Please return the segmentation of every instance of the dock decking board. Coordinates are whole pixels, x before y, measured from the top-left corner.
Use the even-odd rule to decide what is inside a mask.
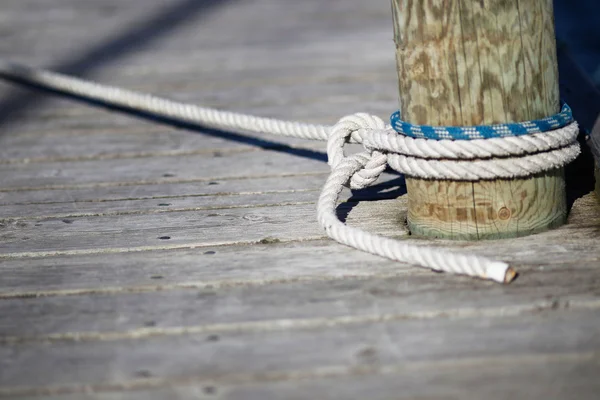
[[[522,275],[509,286],[431,272],[366,254],[329,241],[315,221],[317,195],[326,177],[325,144],[263,135],[239,135],[177,128],[0,82],[0,398],[91,399],[213,398],[234,399],[442,398],[446,399],[563,398],[576,394],[578,399],[595,399],[600,389],[600,205],[591,193],[575,200],[566,226],[552,231],[516,239],[485,242],[430,241],[405,235],[405,197],[391,201],[390,193],[403,194],[402,180],[389,173],[378,188],[342,195],[352,201],[339,208],[349,224],[403,240],[485,255],[512,262]],[[0,53],[21,61],[179,100],[272,117],[330,124],[350,112],[367,111],[384,117],[397,107],[391,15],[388,2],[330,1],[100,0],[5,0],[0,15]]]
[[[559,399],[569,398],[574,393],[580,394],[581,398],[595,399],[594,394],[599,390],[594,356],[587,354],[536,355],[520,359],[518,364],[513,363],[512,357],[462,359],[459,364],[455,360],[445,363],[436,361],[434,366],[427,362],[406,364],[387,368],[357,367],[334,367],[259,376],[245,375],[229,376],[227,382],[221,382],[216,386],[214,380],[201,381],[198,377],[190,376],[181,378],[176,385],[165,386],[159,379],[146,379],[111,387],[112,391],[98,392],[88,396],[80,392],[44,397],[51,400],[64,399],[69,400],[90,398],[105,400],[125,399],[139,400],[151,398],[198,398],[207,399],[221,397],[238,400],[261,400],[267,398],[301,399],[314,398],[333,400],[344,398],[367,398],[375,400],[384,400],[401,397],[424,399],[441,399],[454,398],[478,400],[482,398],[499,398],[498,387],[488,383],[496,380],[512,383],[502,388],[502,398],[514,398],[522,396],[528,398]],[[565,378],[559,380],[553,379],[557,374]],[[120,390],[128,390],[125,397]],[[32,396],[24,399],[36,399],[40,397]]]
[[[183,180],[175,176],[162,176],[155,181],[135,182],[126,182],[122,184],[111,184],[107,181],[104,185],[72,186],[66,186],[68,192],[59,188],[52,190],[41,188],[29,188],[23,191],[0,191],[0,205],[5,206],[16,206],[30,204],[72,203],[72,207],[82,203],[153,199],[185,197],[239,195],[246,193],[258,194],[284,190],[319,190],[327,176],[327,172],[321,173],[303,173],[299,175],[285,176],[278,174],[260,177],[254,176],[249,179],[243,177],[239,178],[221,177],[214,180],[210,180],[200,177]],[[100,194],[98,187],[102,188]]]
[[[505,290],[497,288],[476,291],[468,290],[457,296],[450,296],[449,292],[470,288],[466,281],[457,281],[446,284],[431,281],[428,276],[418,275],[413,276],[336,279],[293,282],[282,282],[275,285],[258,282],[221,287],[217,291],[208,287],[192,290],[162,290],[121,293],[117,296],[112,293],[93,293],[86,295],[4,299],[0,305],[2,316],[0,327],[5,336],[0,340],[2,344],[41,342],[112,340],[131,337],[138,338],[177,334],[179,330],[197,332],[255,330],[267,325],[269,331],[303,326],[308,321],[314,320],[326,327],[327,321],[354,324],[367,321],[457,317],[511,316],[561,308],[578,310],[597,307],[600,303],[593,293],[573,294],[573,290],[587,285],[588,268],[564,273],[555,271],[544,276],[527,290],[515,291],[507,300]],[[567,283],[557,284],[556,278],[563,278]]]
[[[168,157],[162,156],[124,159],[104,160],[29,163],[0,165],[0,172],[3,176],[4,188],[14,189],[42,187],[114,184],[121,184],[132,182],[156,181],[162,178],[175,176],[179,179],[194,179],[217,180],[221,177],[246,177],[270,175],[283,175],[327,172],[329,166],[322,160],[313,158],[314,152],[310,152],[307,157],[295,156],[285,151],[274,150],[269,152],[248,151],[215,153]],[[319,151],[319,157],[325,159],[325,154]]]
[[[380,323],[369,319],[367,324],[359,319],[357,324],[349,318],[340,323],[333,318],[320,320],[313,324],[291,324],[283,329],[276,323],[260,324],[257,329],[247,331],[243,329],[234,332],[204,331],[188,334],[183,330],[174,335],[159,335],[147,338],[120,338],[116,340],[70,341],[51,343],[29,343],[1,349],[2,359],[15,367],[3,373],[4,379],[16,386],[24,386],[29,383],[39,386],[89,385],[98,382],[122,381],[135,379],[137,371],[144,370],[157,377],[168,378],[194,374],[218,381],[219,377],[235,373],[254,374],[275,373],[343,365],[348,368],[358,366],[365,362],[382,367],[428,361],[434,369],[436,360],[441,362],[454,358],[459,365],[461,358],[489,358],[493,364],[495,356],[513,356],[515,365],[519,363],[519,357],[541,354],[580,353],[584,359],[600,345],[600,337],[594,333],[596,322],[587,312],[553,310],[530,315],[497,317],[413,319]],[[212,340],[210,334],[219,334],[219,340]],[[14,372],[27,368],[28,374]],[[360,357],[362,352],[372,354]]]

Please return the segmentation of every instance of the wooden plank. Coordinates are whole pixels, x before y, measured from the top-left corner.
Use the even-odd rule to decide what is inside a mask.
[[[599,358],[591,354],[548,354],[519,357],[517,364],[512,356],[488,358],[464,358],[460,360],[425,362],[411,362],[388,367],[374,366],[331,367],[282,373],[263,374],[259,377],[241,374],[231,376],[221,380],[209,379],[205,380],[191,376],[166,381],[153,377],[141,378],[119,384],[94,385],[86,394],[73,389],[76,394],[40,395],[43,391],[32,397],[18,397],[24,399],[70,400],[75,399],[114,400],[127,398],[131,400],[208,398],[235,400],[291,399],[304,399],[308,398],[328,400],[358,398],[368,398],[374,400],[403,399],[462,399],[466,400],[519,398],[557,400],[568,398],[576,393],[579,400],[596,400],[600,385],[596,378],[600,372]],[[373,353],[366,351],[364,356],[368,357]]]
[[[29,188],[23,191],[0,191],[0,203],[4,206],[23,206],[59,203],[77,203],[150,199],[159,200],[165,198],[180,198],[200,196],[216,196],[254,194],[288,191],[316,190],[321,188],[327,178],[328,172],[309,174],[311,173],[296,175],[263,177],[219,179],[210,181],[201,178],[197,179],[180,179],[175,176],[164,175],[155,182],[130,182],[112,186],[108,184],[100,188],[93,186],[71,187],[66,190],[57,189],[53,190]],[[8,210],[6,215],[11,215]]]
[[[58,162],[27,164],[10,164],[0,165],[0,181],[3,191],[10,191],[25,188],[44,188],[63,187],[67,188],[85,185],[91,186],[116,185],[131,182],[160,182],[163,177],[174,177],[179,180],[190,179],[210,181],[218,180],[222,177],[253,177],[294,174],[319,173],[329,172],[329,168],[325,162],[326,156],[321,152],[282,149],[282,151],[273,151],[267,152],[255,151],[236,153],[215,153],[207,155],[202,154],[176,157],[156,157],[137,159],[96,160],[83,162]],[[289,157],[294,154],[300,157]]]
[[[149,123],[139,120],[130,127],[106,126],[93,128],[61,130],[38,132],[28,128],[29,135],[8,130],[1,136],[0,164],[63,161],[81,161],[97,159],[146,158],[154,156],[179,156],[195,154],[211,154],[215,152],[247,151],[261,149],[274,149],[292,145],[296,147],[320,151],[324,150],[324,143],[295,139],[280,138],[265,134],[261,135],[236,135],[229,133],[221,134],[205,131],[197,131],[181,132],[167,127]],[[90,142],[94,144],[90,149]]]
[[[181,212],[157,213],[150,219],[145,215],[82,217],[65,222],[61,219],[52,219],[40,221],[5,221],[1,237],[3,241],[2,256],[8,258],[58,255],[137,251],[143,250],[210,246],[240,243],[253,243],[268,237],[284,241],[323,238],[323,233],[316,222],[306,224],[306,221],[314,221],[314,203],[293,206],[277,206]],[[405,197],[394,200],[348,204],[346,209],[350,208],[348,223],[369,231],[390,236],[406,234],[404,223]],[[548,233],[543,236],[544,240],[554,237],[557,245],[563,244],[565,231],[572,235],[576,232],[593,237],[597,237],[596,225],[592,222],[598,214],[597,203],[591,195],[578,203],[582,205],[579,213],[574,213],[571,219],[573,223],[557,234]],[[515,241],[522,245],[526,239]]]
[[[137,215],[82,217],[71,220],[54,219],[39,221],[5,221],[0,238],[3,242],[0,258],[103,253],[149,250],[158,249],[201,247],[241,243],[254,243],[265,239],[285,241],[319,239],[325,236],[315,219],[315,204],[311,202],[293,206],[274,206],[217,210],[204,210],[189,212],[174,212],[153,214],[151,219],[146,215]],[[370,226],[371,232],[398,235],[405,234],[402,215],[386,206],[390,202],[396,204],[400,199],[368,205],[359,204],[355,207],[349,204],[352,209],[352,223],[359,227]]]
[[[205,289],[235,286],[255,286],[298,281],[326,281],[340,279],[384,276],[403,276],[410,274],[429,273],[424,270],[411,268],[405,265],[399,264],[325,240],[287,243],[266,243],[249,246],[234,246],[208,247],[204,249],[186,249],[132,253],[91,255],[71,257],[49,257],[30,259],[3,260],[0,264],[0,270],[3,277],[1,298],[106,293],[137,292],[186,288]]]
[[[265,325],[285,327],[291,324],[307,324],[330,320],[362,320],[367,321],[432,318],[458,318],[497,315],[506,316],[560,308],[591,310],[600,310],[600,302],[592,292],[600,290],[600,283],[589,282],[591,276],[599,277],[588,268],[550,273],[537,273],[537,279],[526,279],[520,284],[507,290],[498,285],[487,287],[485,291],[477,290],[478,285],[466,279],[435,279],[423,274],[384,278],[276,283],[265,285],[245,285],[203,289],[113,293],[32,298],[6,298],[0,302],[0,344],[17,344],[37,341],[46,342],[110,340],[180,334],[184,332],[210,332],[214,333],[256,329]]]
[[[211,209],[242,208],[271,205],[290,205],[317,201],[321,189],[326,179],[325,173],[312,175],[289,176],[274,178],[266,178],[184,183],[148,184],[108,187],[100,191],[95,188],[77,188],[66,191],[54,190],[31,190],[6,192],[0,195],[0,201],[5,200],[7,204],[0,204],[0,214],[5,220],[24,219],[43,219],[133,214],[142,214],[178,211],[194,211]],[[383,199],[393,197],[394,193],[401,193],[403,189],[398,179],[388,179],[394,175],[385,174],[378,185],[370,189],[341,194],[341,202],[351,197],[355,201]],[[16,204],[9,204],[12,199],[21,202]]]
[[[99,216],[138,214],[152,214],[156,213],[210,210],[221,210],[233,208],[249,208],[279,205],[293,205],[311,203],[316,203],[320,191],[316,188],[312,190],[293,190],[278,192],[269,191],[265,193],[236,195],[209,196],[163,197],[159,200],[155,199],[143,199],[70,203],[32,204],[12,206],[0,206],[0,214],[6,219],[16,219],[37,220]]]
[[[166,385],[171,380],[193,377],[197,380],[218,382],[232,375],[243,373],[251,381],[260,381],[260,377],[274,373],[287,375],[299,370],[317,371],[329,368],[343,368],[347,370],[375,363],[379,367],[404,365],[416,362],[428,362],[435,370],[435,363],[441,362],[457,363],[462,359],[477,358],[493,365],[496,357],[509,357],[517,366],[522,358],[549,353],[555,355],[575,353],[588,360],[600,343],[597,316],[586,312],[552,310],[525,314],[528,318],[491,316],[474,318],[445,319],[441,318],[408,320],[365,324],[323,320],[323,326],[267,331],[260,329],[254,332],[232,332],[215,337],[208,333],[157,337],[139,340],[76,342],[61,342],[50,345],[42,343],[29,343],[25,346],[1,347],[0,352],[4,365],[0,379],[4,389],[0,392],[4,397],[40,393],[89,391],[91,385],[117,385],[123,387],[136,382],[136,377],[150,376]]]

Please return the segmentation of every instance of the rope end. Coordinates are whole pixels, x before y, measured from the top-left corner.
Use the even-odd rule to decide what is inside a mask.
[[[511,267],[509,267],[506,271],[503,283],[507,284],[512,282],[517,276],[518,274],[516,270]]]
[[[487,269],[487,278],[494,281],[507,284],[511,282],[516,278],[517,274],[516,270],[511,267],[507,264],[503,262],[493,262]]]

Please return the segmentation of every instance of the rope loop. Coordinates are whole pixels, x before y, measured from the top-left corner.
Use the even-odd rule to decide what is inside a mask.
[[[327,144],[328,162],[332,169],[337,167],[346,158],[343,147],[347,143],[351,140],[358,143],[363,143],[366,137],[370,136],[374,132],[383,131],[389,128],[382,119],[376,116],[364,113],[357,113],[341,118],[332,128]],[[353,189],[361,189],[370,186],[376,181],[387,166],[387,156],[382,152],[366,148],[367,151],[351,156],[362,162],[363,166],[352,174],[346,185]]]

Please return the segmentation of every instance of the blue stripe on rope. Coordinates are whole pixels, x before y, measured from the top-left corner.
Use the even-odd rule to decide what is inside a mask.
[[[561,128],[573,122],[572,110],[565,102],[559,113],[553,116],[537,120],[514,123],[510,123],[490,125],[468,126],[469,127],[413,125],[400,119],[400,110],[393,113],[391,117],[391,125],[397,132],[410,137],[438,140],[446,139],[457,140],[485,139],[512,136],[516,136],[544,132]]]

